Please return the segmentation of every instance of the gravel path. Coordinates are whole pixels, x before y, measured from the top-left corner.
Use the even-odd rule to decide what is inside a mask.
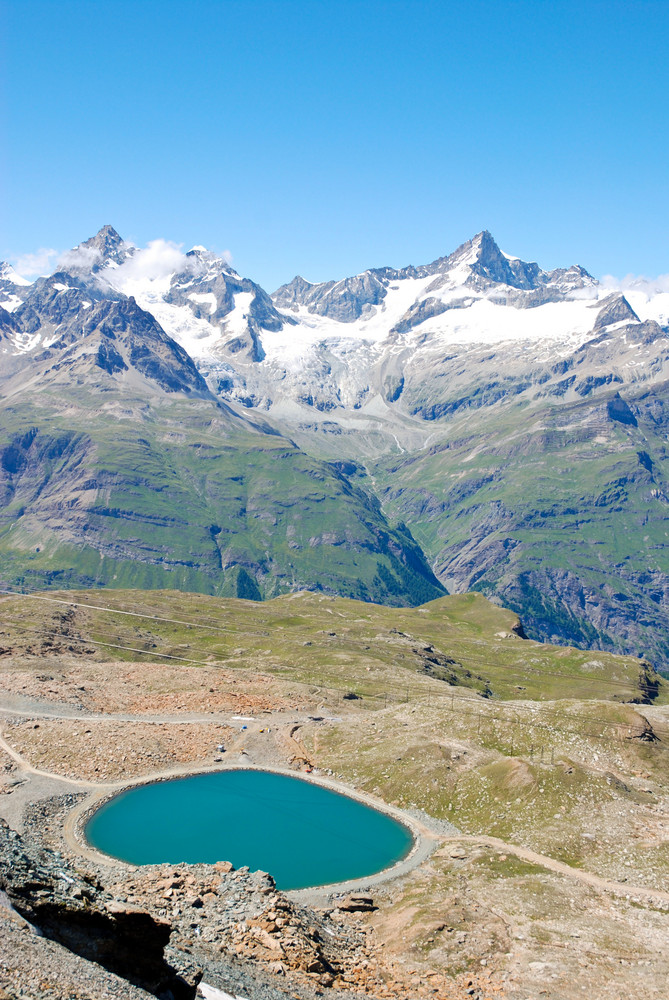
[[[20,777],[27,777],[26,781],[14,787],[10,795],[0,796],[0,816],[16,829],[21,829],[23,809],[31,802],[77,789],[95,792],[69,817],[66,829],[69,846],[100,861],[102,857],[85,846],[76,830],[78,820],[95,799],[101,799],[113,791],[136,784],[210,770],[257,768],[295,776],[280,757],[275,744],[261,730],[282,730],[288,741],[298,750],[303,749],[297,734],[306,717],[294,712],[290,721],[284,712],[263,716],[262,721],[235,722],[231,712],[224,715],[194,714],[188,717],[147,714],[139,716],[129,715],[83,714],[68,706],[55,706],[11,695],[0,706],[0,714],[70,719],[75,718],[88,722],[116,720],[120,722],[144,721],[159,724],[190,722],[197,723],[216,721],[247,726],[227,752],[225,761],[204,768],[182,765],[142,776],[134,780],[109,783],[95,783],[63,778],[35,768],[27,762],[0,736],[0,747],[17,763]],[[321,905],[341,893],[363,890],[401,876],[424,862],[437,847],[449,843],[475,843],[500,850],[569,878],[584,882],[601,891],[658,902],[661,906],[669,902],[669,892],[607,879],[514,844],[489,836],[472,836],[461,834],[447,821],[436,820],[418,811],[410,812],[394,808],[368,794],[346,787],[322,774],[300,774],[301,779],[314,781],[383,811],[407,825],[414,833],[415,843],[409,856],[389,870],[362,879],[336,885],[296,891],[290,896],[307,904]]]

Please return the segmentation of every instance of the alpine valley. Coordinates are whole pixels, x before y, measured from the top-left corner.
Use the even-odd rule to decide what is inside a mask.
[[[427,265],[373,269],[344,280],[313,284],[299,276],[270,295],[213,253],[197,246],[185,254],[157,242],[140,251],[107,226],[62,258],[55,273],[28,284],[7,265],[0,266],[0,584],[6,589],[113,587],[190,591],[258,600],[297,590],[314,590],[389,605],[418,605],[448,593],[478,592],[520,614],[528,636],[552,642],[648,656],[658,667],[669,665],[669,451],[669,293],[612,292],[579,266],[547,271],[502,252],[486,231]]]

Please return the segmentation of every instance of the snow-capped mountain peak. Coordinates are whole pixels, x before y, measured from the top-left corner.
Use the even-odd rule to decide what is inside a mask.
[[[525,292],[548,289],[555,295],[566,294],[576,289],[591,288],[599,284],[585,269],[577,265],[544,272],[536,262],[527,262],[518,257],[502,251],[489,231],[483,230],[447,256],[435,261],[426,268],[441,278],[433,287],[464,287],[484,294],[505,288]]]
[[[6,262],[0,262],[0,281],[7,282],[16,286],[29,286],[31,282],[17,273],[10,263]]]
[[[619,339],[612,351],[625,354],[625,364],[642,364],[621,341],[641,344],[639,359],[662,334],[658,325],[644,329],[643,320],[656,318],[619,293],[602,286],[580,265],[547,271],[502,251],[488,230],[482,230],[451,253],[423,266],[373,268],[344,279],[313,283],[298,275],[270,297],[259,285],[235,272],[226,258],[198,244],[185,253],[176,243],[155,239],[142,250],[123,240],[111,226],[107,226],[68,254],[51,280],[41,279],[34,299],[45,319],[38,337],[30,328],[29,316],[18,311],[6,324],[6,343],[24,355],[45,347],[74,312],[88,310],[101,299],[131,296],[196,362],[213,392],[226,400],[264,409],[287,407],[304,415],[312,409],[358,415],[380,398],[395,404],[401,386],[426,382],[450,360],[485,351],[493,369],[554,364],[595,342],[604,350],[609,337]],[[18,285],[4,285],[9,305],[28,295]],[[26,327],[20,339],[14,319]],[[460,372],[461,360],[452,363]]]
[[[490,283],[507,285],[519,289],[528,289],[536,287],[537,276],[541,271],[536,263],[527,263],[517,258],[509,257],[502,252],[489,231],[483,230],[448,257],[445,262],[450,281],[455,284],[459,283],[484,288]]]
[[[59,262],[61,268],[71,272],[97,273],[105,269],[119,267],[135,254],[136,247],[123,239],[111,225],[105,225],[96,234],[63,255]]]
[[[20,306],[32,283],[18,274],[8,262],[0,262],[0,307],[8,312],[12,312]]]

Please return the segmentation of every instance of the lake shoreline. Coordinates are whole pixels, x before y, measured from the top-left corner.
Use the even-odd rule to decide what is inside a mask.
[[[393,864],[371,874],[303,888],[285,890],[288,895],[303,902],[330,899],[347,892],[365,889],[403,875],[424,862],[443,840],[444,834],[431,830],[423,823],[403,810],[389,804],[375,796],[347,785],[319,772],[307,773],[277,766],[231,763],[184,771],[172,769],[165,773],[117,783],[91,793],[69,813],[62,833],[70,848],[96,862],[104,865],[123,866],[132,870],[143,867],[105,853],[94,845],[86,835],[86,828],[92,817],[107,804],[124,793],[137,788],[209,775],[236,772],[260,772],[290,778],[319,787],[360,804],[395,821],[410,834],[412,842],[407,852]]]

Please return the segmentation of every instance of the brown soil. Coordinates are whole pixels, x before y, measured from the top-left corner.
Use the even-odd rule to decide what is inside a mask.
[[[5,723],[3,735],[9,746],[37,770],[50,772],[56,775],[81,780],[105,782],[134,778],[152,771],[159,771],[180,764],[202,765],[211,763],[217,755],[217,745],[230,745],[233,735],[231,727],[214,724],[166,724],[139,722],[99,721],[89,724],[84,721],[41,719]]]
[[[0,689],[9,694],[75,706],[94,712],[115,713],[162,713],[166,714],[235,712],[252,713],[295,704],[294,696],[289,700],[282,696],[280,683],[268,676],[241,670],[233,671],[222,668],[171,666],[159,663],[97,662],[90,658],[54,657],[49,659],[42,657],[11,658],[0,662]]]

